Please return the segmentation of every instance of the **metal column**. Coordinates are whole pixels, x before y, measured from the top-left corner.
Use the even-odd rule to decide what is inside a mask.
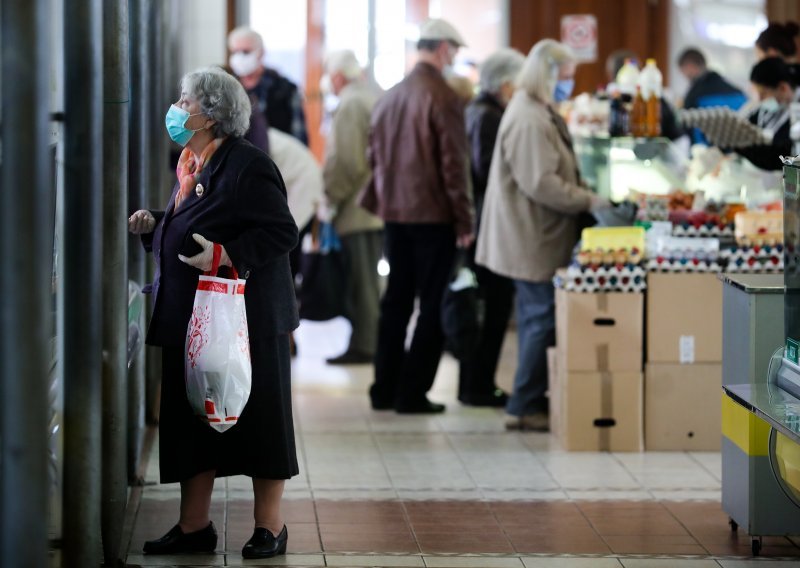
[[[147,207],[154,209],[163,208],[166,201],[163,196],[168,189],[163,187],[167,168],[167,146],[164,119],[168,107],[164,100],[165,70],[165,60],[170,54],[165,53],[164,26],[165,1],[150,2],[148,9],[148,21],[149,63],[146,71],[152,74],[149,87],[150,101],[149,116],[145,117],[147,122],[150,159],[149,161]],[[146,416],[148,424],[158,423],[158,402],[160,398],[161,360],[161,349],[148,346],[146,350]],[[148,281],[152,281],[154,270],[154,264],[150,262],[147,266]]]
[[[129,82],[128,3],[122,2],[105,2],[103,13],[103,133],[103,308],[102,471],[102,504],[101,515],[104,558],[107,566],[115,566],[120,556],[123,522],[127,497],[127,345],[128,317],[127,235]]]
[[[129,163],[128,214],[146,207],[150,154],[149,129],[150,103],[148,57],[149,52],[148,31],[148,19],[150,0],[131,0],[130,5],[131,102],[129,106],[131,127],[129,131]],[[129,371],[128,406],[128,477],[133,482],[139,482],[136,478],[142,450],[145,415],[145,349],[141,348],[138,353]],[[129,240],[129,256],[128,260],[129,278],[141,287],[146,284],[146,264],[148,260],[138,236],[130,235]]]
[[[101,399],[102,391],[101,368],[102,324],[102,182],[102,3],[98,0],[71,0],[64,9],[65,96],[64,305],[64,372],[65,384],[63,565],[67,568],[84,568],[98,566],[101,555]]]
[[[53,246],[53,191],[49,142],[49,18],[49,0],[2,0],[0,21],[2,80],[2,189],[0,193],[0,257],[3,263],[0,280],[3,296],[0,302],[0,480],[0,565],[35,568],[47,565],[48,514],[47,429],[49,415],[48,378],[50,317]]]

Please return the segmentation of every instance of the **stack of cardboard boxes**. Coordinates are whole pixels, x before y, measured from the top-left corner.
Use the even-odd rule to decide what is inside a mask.
[[[641,451],[643,442],[643,387],[642,362],[644,294],[619,292],[583,293],[557,289],[556,294],[556,347],[549,352],[551,429],[566,450]]]
[[[649,273],[648,278],[646,321],[645,414],[645,446],[647,450],[719,450],[721,437],[722,284],[714,273]]]

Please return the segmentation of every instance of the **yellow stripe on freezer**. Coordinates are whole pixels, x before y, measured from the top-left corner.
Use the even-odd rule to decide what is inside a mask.
[[[758,417],[737,403],[730,397],[723,393],[722,398],[722,434],[750,456],[768,456],[768,439],[770,428],[768,423]]]

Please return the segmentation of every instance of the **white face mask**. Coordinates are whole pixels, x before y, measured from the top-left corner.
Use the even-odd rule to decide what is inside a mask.
[[[771,97],[762,101],[760,105],[760,110],[766,113],[771,113],[775,112],[781,108],[780,104],[775,97]]]
[[[254,51],[247,53],[239,51],[232,54],[229,59],[229,64],[234,73],[239,77],[248,76],[257,70],[261,64],[257,52]]]

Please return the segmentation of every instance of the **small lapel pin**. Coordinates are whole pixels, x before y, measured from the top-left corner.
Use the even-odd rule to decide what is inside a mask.
[[[198,197],[202,197],[202,196],[204,192],[204,188],[202,184],[197,184],[195,190]]]

